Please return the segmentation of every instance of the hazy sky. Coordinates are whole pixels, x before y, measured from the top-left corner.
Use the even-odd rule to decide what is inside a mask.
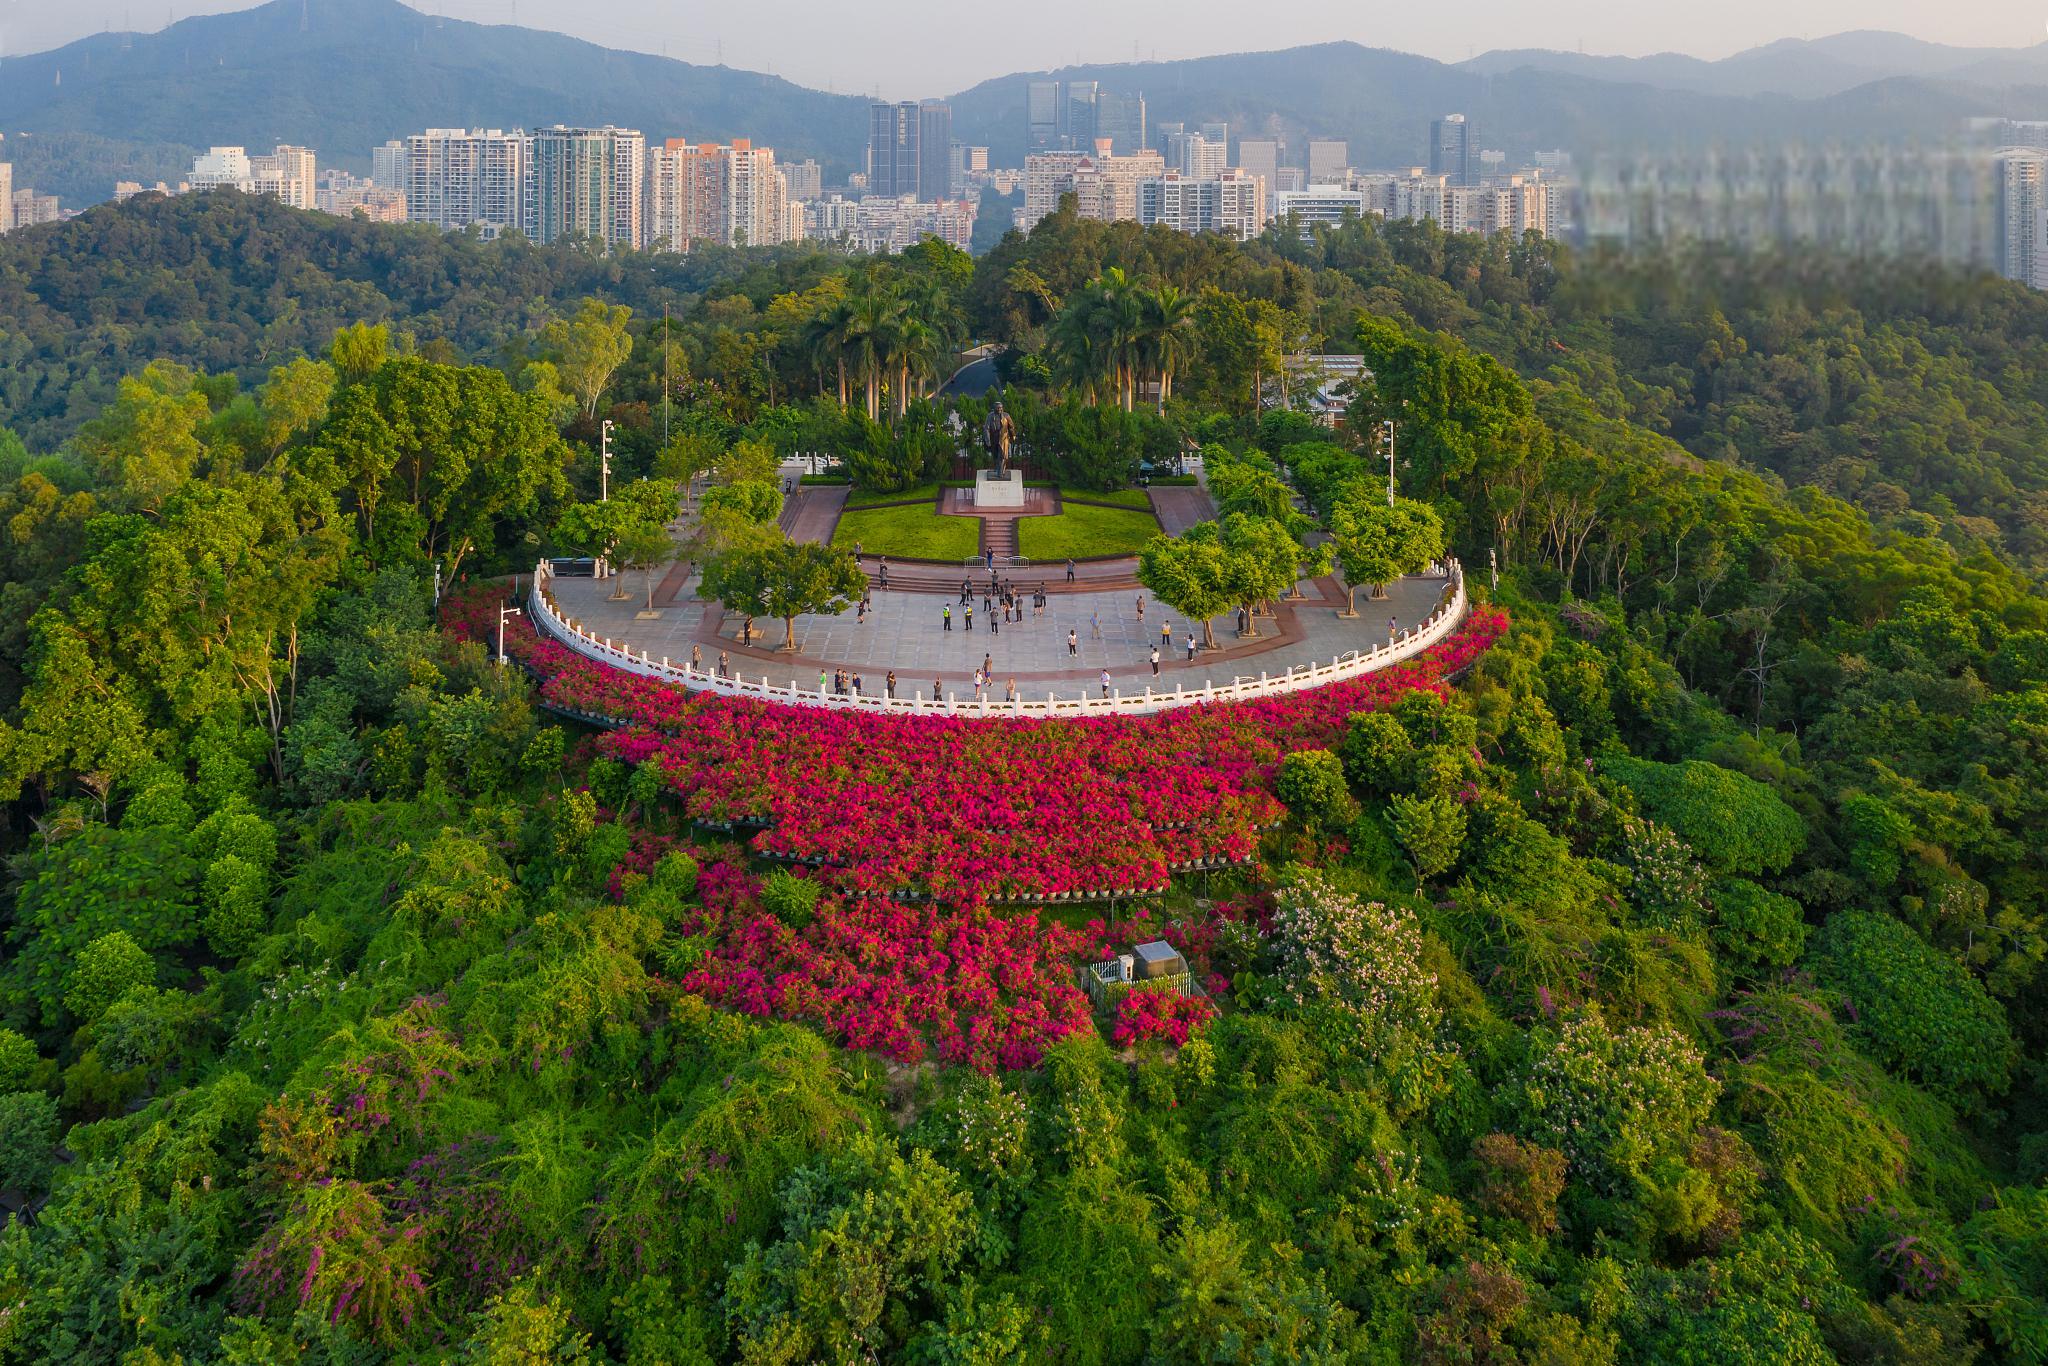
[[[1031,0],[963,5],[957,0],[727,0],[406,0],[417,9],[463,19],[551,28],[611,46],[773,72],[808,85],[902,97],[945,95],[989,76],[1074,62],[1183,57],[1345,39],[1455,60],[1496,47],[1548,47],[1628,55],[1673,50],[1711,58],[1783,37],[1817,37],[1848,29],[1887,29],[1961,45],[2018,46],[2042,41],[2048,7],[2006,0],[1725,0],[1709,6],[1658,0],[1461,0],[1454,4],[1415,5],[1351,0],[1294,0],[1285,4],[1248,4],[1243,0]],[[44,50],[107,27],[154,31],[176,16],[250,8],[257,0],[0,0],[0,54]]]

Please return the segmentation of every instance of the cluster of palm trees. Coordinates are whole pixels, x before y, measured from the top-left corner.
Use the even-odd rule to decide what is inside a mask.
[[[904,282],[872,278],[813,316],[803,327],[800,343],[820,378],[820,394],[836,391],[840,405],[847,406],[855,389],[863,390],[869,420],[881,419],[886,399],[897,417],[903,416],[912,397],[924,397],[944,379],[945,368],[958,347],[957,311],[933,282],[916,278]]]
[[[1109,402],[1130,412],[1145,380],[1157,379],[1157,405],[1163,413],[1175,377],[1192,359],[1197,345],[1193,299],[1177,287],[1164,283],[1149,287],[1132,281],[1121,268],[1113,266],[1069,296],[1054,319],[1050,350],[1056,373],[1098,405]]]

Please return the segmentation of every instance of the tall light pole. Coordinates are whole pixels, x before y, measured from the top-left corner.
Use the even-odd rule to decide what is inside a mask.
[[[498,617],[498,664],[502,668],[507,664],[507,656],[505,650],[505,622],[509,615],[523,615],[521,609],[515,606],[501,606]]]
[[[611,419],[604,419],[601,428],[601,501],[608,501],[608,482],[610,469],[612,432],[614,424]]]
[[[1396,497],[1395,472],[1395,447],[1396,423],[1390,419],[1382,421],[1379,425],[1379,437],[1387,463],[1387,501],[1390,508],[1394,506]]]

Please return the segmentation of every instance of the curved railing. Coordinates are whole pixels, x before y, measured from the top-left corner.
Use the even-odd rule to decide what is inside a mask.
[[[1128,693],[1114,689],[1107,698],[1083,689],[1065,697],[1051,691],[1040,697],[1001,701],[949,693],[945,698],[849,696],[745,677],[721,678],[710,671],[631,651],[619,642],[593,634],[562,613],[549,588],[550,570],[545,560],[537,568],[527,606],[536,627],[591,660],[700,691],[782,704],[860,711],[976,717],[1058,717],[1151,713],[1200,704],[1254,700],[1345,681],[1413,658],[1448,636],[1463,622],[1469,606],[1461,566],[1454,559],[1446,565],[1447,590],[1444,599],[1426,620],[1383,645],[1334,657],[1326,664],[1291,666],[1287,671],[1237,679],[1230,683]]]

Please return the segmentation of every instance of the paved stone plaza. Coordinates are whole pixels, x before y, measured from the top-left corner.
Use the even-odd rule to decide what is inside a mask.
[[[985,655],[992,660],[998,696],[1011,677],[1028,696],[1098,690],[1101,670],[1109,669],[1113,688],[1135,693],[1153,682],[1149,657],[1164,624],[1171,627],[1172,650],[1161,649],[1160,689],[1194,688],[1316,663],[1386,642],[1390,616],[1405,630],[1419,623],[1433,610],[1447,585],[1443,578],[1415,577],[1390,586],[1390,600],[1375,602],[1358,593],[1359,618],[1342,619],[1345,591],[1330,578],[1303,584],[1304,600],[1281,603],[1273,617],[1259,619],[1260,638],[1237,640],[1235,614],[1215,619],[1216,650],[1201,649],[1201,624],[1191,624],[1198,648],[1194,662],[1187,661],[1188,622],[1146,595],[1142,621],[1137,614],[1138,591],[1050,591],[1044,615],[1004,624],[992,633],[979,591],[973,596],[973,631],[955,593],[875,591],[864,623],[853,609],[840,616],[810,615],[795,620],[797,655],[781,651],[782,622],[758,618],[753,646],[739,644],[740,620],[695,597],[696,579],[671,574],[658,597],[673,595],[654,620],[641,619],[646,590],[635,573],[625,602],[609,600],[615,581],[557,578],[552,587],[560,608],[590,631],[676,665],[688,664],[694,645],[710,669],[723,649],[730,654],[735,673],[815,689],[819,671],[847,667],[861,673],[865,689],[878,693],[890,668],[898,673],[898,696],[929,690],[935,678],[949,691],[966,692]],[[1017,578],[1018,590],[1027,594],[1038,578]],[[943,609],[951,607],[953,629],[944,628]],[[1068,654],[1068,630],[1075,632],[1075,654]],[[1056,571],[1047,588],[1062,588]]]

